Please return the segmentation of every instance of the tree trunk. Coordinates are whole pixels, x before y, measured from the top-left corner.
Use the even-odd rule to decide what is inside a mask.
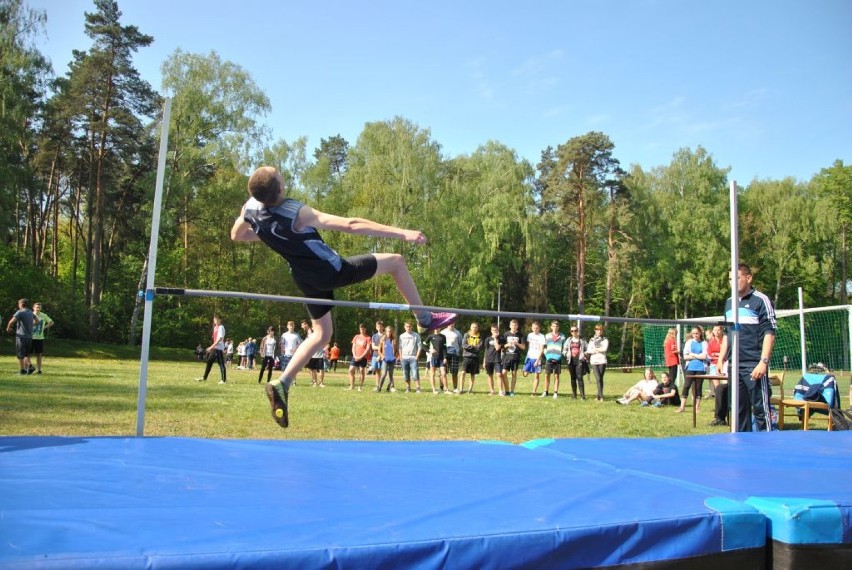
[[[611,199],[610,204],[611,212],[608,231],[607,248],[607,260],[606,287],[604,305],[604,316],[609,316],[611,308],[612,294],[615,266],[616,268],[616,256],[614,244],[614,233],[615,215],[613,210],[614,206]]]
[[[56,180],[54,184],[55,192],[53,200],[52,219],[52,224],[53,228],[52,232],[50,270],[50,274],[54,277],[58,277],[58,269],[59,259],[58,255],[59,243],[58,237],[59,231],[59,216],[61,192],[60,191],[59,176],[56,176]],[[54,177],[54,167],[58,158],[58,150],[51,165],[51,181]]]
[[[90,220],[90,226],[94,226],[92,246],[90,287],[91,293],[91,300],[89,316],[89,332],[91,340],[97,340],[98,335],[99,321],[98,307],[100,302],[102,292],[101,281],[101,265],[103,261],[103,229],[104,193],[102,178],[102,170],[103,158],[99,157],[97,165],[98,174],[96,178],[93,216]]]
[[[90,135],[90,147],[88,177],[88,184],[86,188],[86,238],[84,247],[85,259],[85,306],[88,311],[92,303],[92,282],[93,234],[95,202],[94,196],[95,176],[95,133],[92,131]]]
[[[619,364],[623,364],[624,360],[623,361],[627,335],[627,331],[628,323],[624,323],[622,329],[621,341],[620,348],[618,354],[618,360]],[[628,317],[630,313],[635,296],[635,294],[631,294],[631,296],[627,303],[627,307],[624,314],[624,317]]]
[[[94,217],[90,219],[90,226],[95,225],[92,253],[91,302],[89,316],[89,327],[90,337],[94,340],[98,339],[99,319],[99,310],[105,278],[104,271],[105,264],[104,231],[104,222],[106,207],[106,192],[104,178],[105,174],[104,169],[112,96],[114,86],[113,82],[114,78],[110,75],[107,79],[106,89],[101,109],[101,121],[97,151],[95,187],[95,200]]]
[[[69,239],[72,245],[71,287],[71,298],[76,300],[76,294],[78,286],[78,270],[80,258],[80,218],[82,198],[82,180],[78,180],[73,193],[72,206],[72,218],[69,224]],[[76,321],[77,316],[76,303],[72,315]]]
[[[188,269],[188,245],[189,241],[188,237],[189,201],[188,190],[184,193],[183,204],[183,245],[182,262],[183,286],[187,287],[188,283],[187,279]]]

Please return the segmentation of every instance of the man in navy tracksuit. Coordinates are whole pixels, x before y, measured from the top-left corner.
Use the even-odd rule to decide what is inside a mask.
[[[738,432],[752,431],[752,414],[758,431],[768,431],[770,427],[767,415],[769,408],[770,387],[768,380],[768,371],[771,354],[774,344],[777,325],[774,308],[768,297],[751,286],[752,274],[750,267],[742,263],[738,267],[738,278],[739,350],[739,366],[736,372],[739,388],[738,413]],[[730,357],[729,351],[730,341],[726,335],[721,342],[719,370],[723,370]],[[729,297],[726,302],[725,317],[727,321],[733,321],[732,301]],[[727,390],[724,390],[722,404],[727,401]],[[728,373],[729,378],[733,381],[734,373]]]

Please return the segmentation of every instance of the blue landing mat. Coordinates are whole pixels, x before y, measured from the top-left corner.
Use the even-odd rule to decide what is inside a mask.
[[[852,432],[786,431],[785,432],[725,434],[658,440],[653,444],[653,452],[631,439],[609,439],[604,446],[597,440],[545,440],[524,444],[538,449],[561,454],[571,459],[597,462],[625,472],[636,472],[669,480],[753,506],[768,518],[769,538],[789,544],[852,544]]]
[[[770,459],[774,435],[742,434],[660,440],[560,440],[523,446],[473,442],[366,442],[207,440],[172,438],[96,438],[0,437],[0,567],[5,568],[408,568],[503,568],[685,565],[695,560],[738,560],[748,568],[748,553],[764,553],[768,518],[745,498],[779,496],[820,498],[845,509],[843,537],[848,536],[849,485],[819,486],[824,477],[837,481],[848,478],[852,438],[834,434],[784,432],[785,453],[810,461],[814,435],[843,448],[815,469],[798,469],[793,478],[821,489],[821,495],[803,495],[795,482],[766,486],[782,477],[782,471],[749,466],[755,457]],[[730,485],[717,485],[703,476],[715,469]],[[735,465],[715,465],[720,459]]]

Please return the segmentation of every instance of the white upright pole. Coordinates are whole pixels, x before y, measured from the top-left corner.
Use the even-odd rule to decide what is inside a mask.
[[[731,251],[731,269],[730,273],[731,281],[731,307],[732,315],[724,315],[727,319],[733,322],[732,330],[730,336],[731,344],[730,348],[731,352],[728,375],[729,389],[731,396],[731,432],[735,434],[738,430],[739,413],[738,415],[739,389],[739,320],[738,267],[739,263],[738,242],[738,223],[737,190],[736,181],[731,181],[730,186],[730,197]]]
[[[148,268],[145,295],[144,315],[142,339],[140,373],[138,395],[136,436],[144,436],[144,430],[147,384],[147,378],[154,293],[154,288],[162,198],[167,152],[171,105],[171,98],[165,98],[164,106],[156,180],[148,258]]]
[[[848,318],[849,351],[846,358],[843,359],[844,364],[848,364],[851,370],[852,368],[852,306],[847,305],[846,307]],[[852,408],[852,382],[850,382],[849,393],[849,407]]]
[[[806,341],[805,334],[804,308],[803,299],[803,290],[800,286],[798,289],[800,337],[801,363],[801,369],[802,377],[806,373],[807,369]]]
[[[852,306],[848,305],[845,308],[847,312],[848,341],[849,343],[848,352],[845,358],[842,358],[843,368],[852,372]],[[850,384],[850,392],[852,395],[852,384]],[[850,407],[852,407],[852,401],[850,401]]]

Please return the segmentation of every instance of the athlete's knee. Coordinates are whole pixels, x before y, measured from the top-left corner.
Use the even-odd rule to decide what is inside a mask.
[[[379,267],[379,272],[395,273],[406,268],[406,263],[405,259],[401,254],[393,253],[387,253],[382,255],[379,259],[380,262]]]
[[[329,343],[332,337],[333,333],[333,327],[329,326],[329,327],[323,329],[321,336],[322,345],[324,346]]]

